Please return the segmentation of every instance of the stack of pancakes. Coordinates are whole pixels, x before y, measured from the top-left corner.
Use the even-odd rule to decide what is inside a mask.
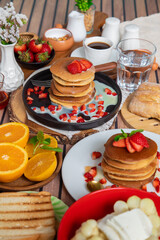
[[[15,193],[0,193],[0,239],[7,240],[53,240],[56,233],[55,226],[55,221],[53,207],[51,203],[51,195],[47,192],[33,193],[17,192]]]
[[[145,184],[151,181],[154,177],[156,169],[157,161],[157,144],[152,140],[146,137],[147,140],[149,145],[149,148],[145,148],[140,152],[129,153],[127,149],[128,148],[114,147],[112,144],[116,135],[118,134],[114,135],[106,142],[105,147],[105,151],[103,157],[102,164],[101,164],[104,174],[105,177],[111,182],[117,185],[121,186],[137,188],[140,188]]]
[[[93,81],[94,80],[95,70],[94,66],[93,66],[85,71],[80,72],[82,73],[72,74],[68,71],[67,66],[68,65],[74,60],[80,60],[83,58],[79,58],[67,57],[68,58],[63,58],[59,59],[51,66],[50,70],[52,74],[53,78],[51,85],[51,87],[49,90],[49,95],[52,102],[63,105],[64,106],[70,108],[74,105],[75,106],[80,106],[87,103],[91,101],[95,94],[95,85]]]

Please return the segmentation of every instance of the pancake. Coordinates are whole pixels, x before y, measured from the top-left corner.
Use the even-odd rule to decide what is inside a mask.
[[[154,167],[155,170],[156,166],[157,160],[156,157],[147,167],[134,170],[124,170],[124,168],[120,169],[109,166],[104,160],[103,158],[101,165],[101,166],[104,172],[108,172],[106,173],[111,174],[127,177],[128,176],[130,176],[130,178],[135,177],[142,176],[142,177],[151,172]]]
[[[79,80],[80,81],[76,81],[68,82],[56,76],[52,75],[54,80],[55,81],[64,86],[84,86],[90,83],[94,80],[94,76],[91,77],[83,81]]]
[[[119,186],[134,188],[136,188],[141,189],[143,185],[144,185],[152,181],[154,178],[155,173],[151,176],[148,178],[144,180],[134,181],[130,181],[118,180],[110,178],[108,174],[106,172],[104,175],[110,182]]]
[[[84,86],[64,86],[60,84],[56,81],[54,81],[55,88],[60,92],[64,94],[75,94],[80,93],[88,89],[90,85],[91,84],[88,84]]]
[[[147,140],[149,145],[149,148],[142,148],[144,149],[140,152],[129,153],[127,149],[125,148],[118,147],[114,147],[112,144],[116,135],[120,135],[119,134],[115,134],[109,139],[105,145],[105,152],[107,156],[111,159],[125,163],[135,163],[153,156],[157,153],[157,144],[152,140],[146,137]]]
[[[125,162],[125,164],[111,159],[105,156],[104,159],[106,163],[110,166],[121,169],[132,170],[134,170],[147,167],[153,160],[156,156],[156,154],[151,157],[144,160],[142,160],[138,162],[135,164],[126,164]]]
[[[72,74],[68,71],[67,66],[68,65],[74,60],[80,60],[85,58],[71,57],[67,57],[65,58],[61,58],[55,61],[55,63],[51,66],[50,71],[56,76],[64,80],[65,81],[69,82],[80,81],[86,80],[92,77],[94,77],[95,71],[94,65],[86,71],[80,72],[82,73]]]
[[[74,98],[76,97],[58,97],[54,95],[53,94],[51,90],[52,89],[47,90],[49,91],[49,96],[51,101],[57,104],[60,104],[68,108],[72,108],[73,105],[78,107],[84,104],[88,103],[92,100],[94,96],[96,91],[95,90],[94,88],[90,93],[89,92],[86,96],[80,97]]]
[[[76,97],[81,97],[85,96],[93,90],[95,86],[95,83],[94,82],[90,83],[88,89],[87,89],[82,92],[74,94],[71,92],[69,94],[67,93],[62,93],[57,90],[55,86],[54,81],[52,81],[51,86],[52,91],[53,95],[57,96],[61,96],[64,97],[62,96],[66,97],[64,96],[69,97],[73,97],[78,98]]]

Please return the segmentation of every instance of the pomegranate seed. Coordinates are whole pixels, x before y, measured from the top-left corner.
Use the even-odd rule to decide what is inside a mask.
[[[68,122],[71,123],[71,119],[68,119]]]
[[[102,184],[106,184],[107,182],[108,181],[104,178],[102,178],[99,182]]]
[[[45,90],[45,86],[41,86],[41,91],[44,91]]]
[[[53,114],[57,113],[53,110],[53,111],[50,112]]]
[[[141,187],[143,191],[147,191],[147,185],[146,184]]]
[[[35,92],[38,92],[39,88],[39,86],[35,86],[34,89]]]
[[[43,106],[41,106],[40,109],[41,111],[45,111],[45,107]]]
[[[110,186],[112,187],[110,188],[114,188],[118,187],[114,184]]]
[[[112,95],[115,96],[118,94],[116,92],[112,92]]]
[[[99,97],[100,98],[104,97],[100,94]]]

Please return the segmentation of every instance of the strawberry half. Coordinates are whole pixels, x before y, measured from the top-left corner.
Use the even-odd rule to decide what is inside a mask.
[[[80,59],[80,63],[82,63],[88,70],[93,64],[91,62],[86,59],[82,59],[81,61]]]
[[[130,143],[129,138],[128,136],[127,138],[125,138],[126,145],[127,149],[130,153],[134,153],[135,151],[135,150]]]
[[[136,133],[131,136],[130,135],[130,140],[131,140],[135,143],[140,145],[146,148],[150,147],[149,146],[149,145],[145,136],[140,132],[136,132]]]
[[[121,139],[117,141],[113,141],[113,144],[112,145],[116,147],[126,147],[126,142],[124,138],[122,139]]]
[[[142,150],[144,147],[143,146],[138,144],[134,142],[129,138],[129,141],[134,149],[138,152],[142,151]]]

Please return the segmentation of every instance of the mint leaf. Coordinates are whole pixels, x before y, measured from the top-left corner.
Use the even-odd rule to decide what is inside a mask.
[[[32,137],[30,140],[29,138],[29,143],[33,144],[35,146],[36,145],[38,141],[37,136]]]
[[[141,129],[136,129],[138,130],[134,130],[128,135],[131,136],[138,132],[143,132],[145,130]]]
[[[40,148],[43,149],[59,152],[61,152],[64,151],[60,148],[53,148],[45,145]]]
[[[43,144],[49,145],[51,143],[51,139],[50,138],[46,138],[45,140],[44,138]]]
[[[37,138],[40,144],[43,143],[44,139],[44,135],[42,131],[39,131],[37,134]]]

